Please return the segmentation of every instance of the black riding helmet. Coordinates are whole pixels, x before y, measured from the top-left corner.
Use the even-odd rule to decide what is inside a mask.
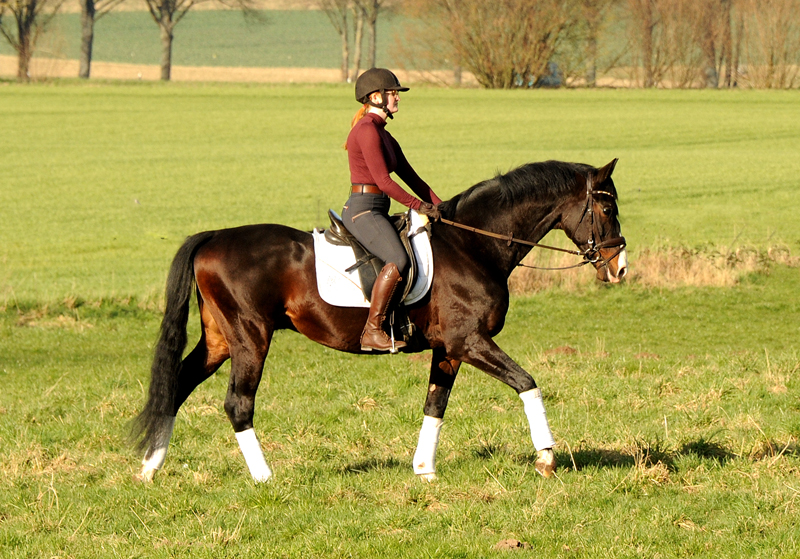
[[[387,90],[400,91],[408,91],[409,87],[403,87],[394,73],[387,69],[383,68],[373,68],[366,71],[359,76],[356,82],[355,89],[355,96],[357,101],[361,103],[370,105],[381,109],[386,113],[388,118],[393,118],[387,108],[387,99],[385,93]],[[382,101],[379,105],[370,101],[369,96],[375,92],[381,92]]]

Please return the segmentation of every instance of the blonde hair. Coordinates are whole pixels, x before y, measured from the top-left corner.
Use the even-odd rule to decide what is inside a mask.
[[[351,121],[351,130],[365,115],[368,111],[371,106],[365,103],[360,109],[356,112]],[[347,146],[346,141],[343,147],[347,151]]]

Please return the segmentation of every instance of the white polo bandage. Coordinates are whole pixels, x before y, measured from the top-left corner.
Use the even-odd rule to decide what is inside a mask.
[[[540,388],[536,388],[519,394],[524,404],[524,409],[528,419],[530,427],[532,441],[537,451],[555,447],[555,441],[550,428],[543,403],[541,392]]]
[[[443,419],[425,416],[420,430],[417,448],[413,460],[413,467],[415,474],[420,475],[432,474],[435,473],[435,459],[438,446],[440,431],[443,424]]]
[[[258,483],[268,481],[272,476],[272,472],[265,460],[261,446],[256,436],[254,429],[251,428],[241,432],[235,433],[238,442],[246,463],[255,482]]]

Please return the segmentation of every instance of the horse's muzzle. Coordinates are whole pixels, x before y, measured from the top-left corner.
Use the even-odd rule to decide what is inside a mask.
[[[628,270],[627,253],[626,248],[622,248],[600,249],[601,260],[596,264],[597,274],[597,279],[604,282],[615,283],[620,283],[622,279],[626,276]]]

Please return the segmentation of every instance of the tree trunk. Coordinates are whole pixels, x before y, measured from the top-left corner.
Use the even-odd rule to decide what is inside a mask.
[[[18,25],[18,62],[17,79],[20,81],[29,81],[30,77],[29,73],[31,60],[33,52],[31,41],[30,30]]]
[[[367,45],[367,58],[366,69],[374,68],[376,65],[377,39],[377,10],[374,17],[368,18],[367,23],[368,38]]]
[[[354,17],[354,43],[353,66],[348,82],[355,82],[359,74],[361,61],[364,25],[365,21],[365,15],[363,9],[357,5],[353,7]]]
[[[716,28],[714,4],[717,4],[712,0],[705,0],[703,5],[702,16],[702,49],[704,65],[705,88],[717,88],[719,84],[719,78],[716,65],[716,59],[715,28]]]
[[[597,37],[599,32],[600,12],[596,2],[589,0],[584,0],[584,8],[587,27],[586,54],[586,74],[585,78],[587,87],[595,87],[596,83],[598,45]]]
[[[738,74],[741,56],[743,36],[744,32],[744,16],[740,9],[737,25],[737,35],[732,58],[732,78],[731,87],[738,87]]]
[[[655,80],[653,62],[653,35],[655,25],[653,11],[653,6],[651,0],[644,0],[643,4],[642,23],[642,52],[644,72],[645,72],[644,83],[644,88],[651,88],[655,86]]]
[[[723,80],[724,86],[728,88],[732,87],[733,63],[732,28],[732,24],[731,20],[732,14],[732,5],[731,0],[721,0],[721,21],[722,27],[721,31],[722,53],[721,67],[724,62],[725,68],[725,74]]]
[[[171,76],[171,62],[173,35],[173,26],[166,16],[162,19],[167,19],[167,21],[162,21],[160,24],[162,49],[161,68],[161,74],[160,79],[164,81],[169,81]]]
[[[341,79],[344,83],[348,81],[349,57],[349,33],[346,24],[340,32],[342,43]]]
[[[93,29],[95,18],[95,5],[94,0],[81,0],[82,11],[81,16],[81,44],[79,78],[89,79],[90,75],[90,71],[92,58],[93,36]]]
[[[596,30],[590,29],[586,47],[587,48],[586,77],[586,83],[587,87],[596,87],[597,62],[597,52],[598,48]]]

